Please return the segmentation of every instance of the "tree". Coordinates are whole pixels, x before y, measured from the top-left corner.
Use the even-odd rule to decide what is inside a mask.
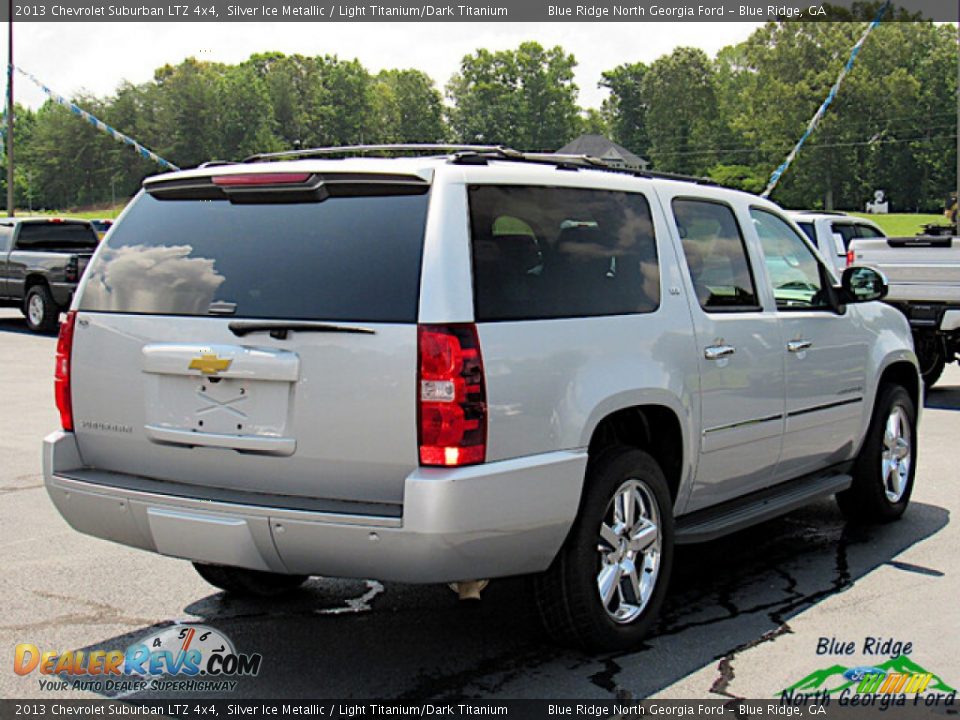
[[[704,52],[698,49],[681,47],[655,61],[644,74],[641,86],[641,95],[646,101],[645,124],[650,140],[650,158],[657,169],[681,173],[702,174],[719,160],[716,149],[722,145],[728,134],[720,116],[713,65]]]
[[[609,89],[610,95],[604,101],[601,111],[607,122],[612,139],[634,153],[642,157],[647,157],[649,153],[650,139],[648,134],[646,117],[648,104],[643,94],[643,83],[648,67],[644,64],[639,62],[624,64],[603,73],[599,86]]]
[[[491,52],[482,48],[462,59],[459,72],[453,76],[447,87],[447,94],[453,103],[447,116],[456,140],[471,143],[503,144],[530,151],[554,151],[574,138],[579,128],[579,109],[576,102],[577,88],[572,79],[577,60],[558,46],[546,50],[536,42],[524,42],[515,50]]]
[[[444,123],[442,97],[429,76],[418,70],[383,70],[374,78],[371,89],[371,112],[368,127],[368,136],[371,141],[385,143],[432,143],[441,142],[446,138],[447,129]]]

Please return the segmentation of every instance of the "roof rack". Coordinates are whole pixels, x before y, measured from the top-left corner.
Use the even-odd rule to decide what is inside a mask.
[[[823,215],[844,217],[848,216],[848,213],[840,211],[812,210],[803,210],[799,211],[795,211],[800,214],[811,215]]]
[[[243,159],[242,163],[249,163],[283,159],[355,154],[378,153],[385,153],[401,151],[420,153],[430,153],[444,155],[465,151],[478,153],[519,154],[519,152],[499,145],[443,144],[425,143],[397,143],[393,144],[377,144],[322,147],[298,149],[276,152],[255,154]]]
[[[631,168],[613,165],[601,158],[588,155],[578,155],[538,152],[523,152],[501,145],[439,144],[401,144],[383,144],[322,147],[256,154],[246,158],[241,162],[250,163],[286,159],[343,155],[364,155],[370,153],[392,153],[396,152],[427,153],[450,156],[450,162],[456,164],[484,164],[491,160],[546,164],[569,170],[589,169],[613,172],[646,178],[675,180],[705,185],[719,186],[717,182],[709,178]]]

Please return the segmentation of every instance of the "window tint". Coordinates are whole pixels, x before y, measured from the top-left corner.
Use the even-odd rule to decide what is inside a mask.
[[[476,320],[485,321],[594,316],[653,312],[659,305],[660,291],[659,272],[651,212],[646,198],[642,194],[566,188],[482,185],[469,187]]]
[[[79,307],[85,310],[150,314],[207,315],[211,302],[236,303],[235,317],[258,318],[342,320],[376,322],[416,322],[419,278],[428,195],[338,196],[320,202],[248,205],[206,200],[160,200],[143,193],[112,231],[96,262],[87,269],[88,279]]]
[[[813,223],[809,222],[798,222],[797,225],[811,241],[811,242],[816,243],[816,234],[815,229]]]
[[[754,309],[759,305],[742,235],[731,207],[711,201],[688,199],[675,199],[672,205],[690,276],[700,305],[706,310]]]
[[[863,224],[858,224],[856,227],[856,237],[861,238],[881,238],[886,236],[881,231],[871,226]]]
[[[839,234],[843,241],[843,249],[837,248],[838,254],[845,254],[852,239],[858,236],[856,226],[852,224],[844,223],[833,223],[831,229],[834,234]]]
[[[18,248],[26,250],[92,250],[96,248],[98,241],[98,237],[91,225],[76,223],[33,222],[25,222],[20,226],[16,243]]]
[[[753,208],[750,212],[763,249],[766,267],[772,284],[777,307],[784,310],[822,308],[828,307],[822,290],[823,283],[820,265],[812,251],[799,234],[791,228],[787,222],[770,212]]]

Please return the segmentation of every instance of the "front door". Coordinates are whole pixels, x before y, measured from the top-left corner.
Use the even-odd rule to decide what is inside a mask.
[[[862,419],[868,340],[866,331],[847,314],[837,315],[823,290],[829,276],[802,236],[773,211],[754,207],[750,212],[764,255],[767,275],[772,286],[784,340],[781,350],[786,364],[786,425],[783,448],[778,476],[788,479],[840,462],[852,456]]]

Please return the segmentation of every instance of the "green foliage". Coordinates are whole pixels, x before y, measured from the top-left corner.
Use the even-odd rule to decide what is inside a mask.
[[[467,143],[502,144],[528,151],[553,151],[566,144],[575,137],[580,127],[579,109],[576,102],[577,88],[573,81],[576,59],[558,46],[547,50],[535,42],[524,42],[515,50],[492,52],[482,49],[462,59],[459,72],[453,76],[447,87],[447,94],[453,104],[448,110],[448,118],[455,141]]]

